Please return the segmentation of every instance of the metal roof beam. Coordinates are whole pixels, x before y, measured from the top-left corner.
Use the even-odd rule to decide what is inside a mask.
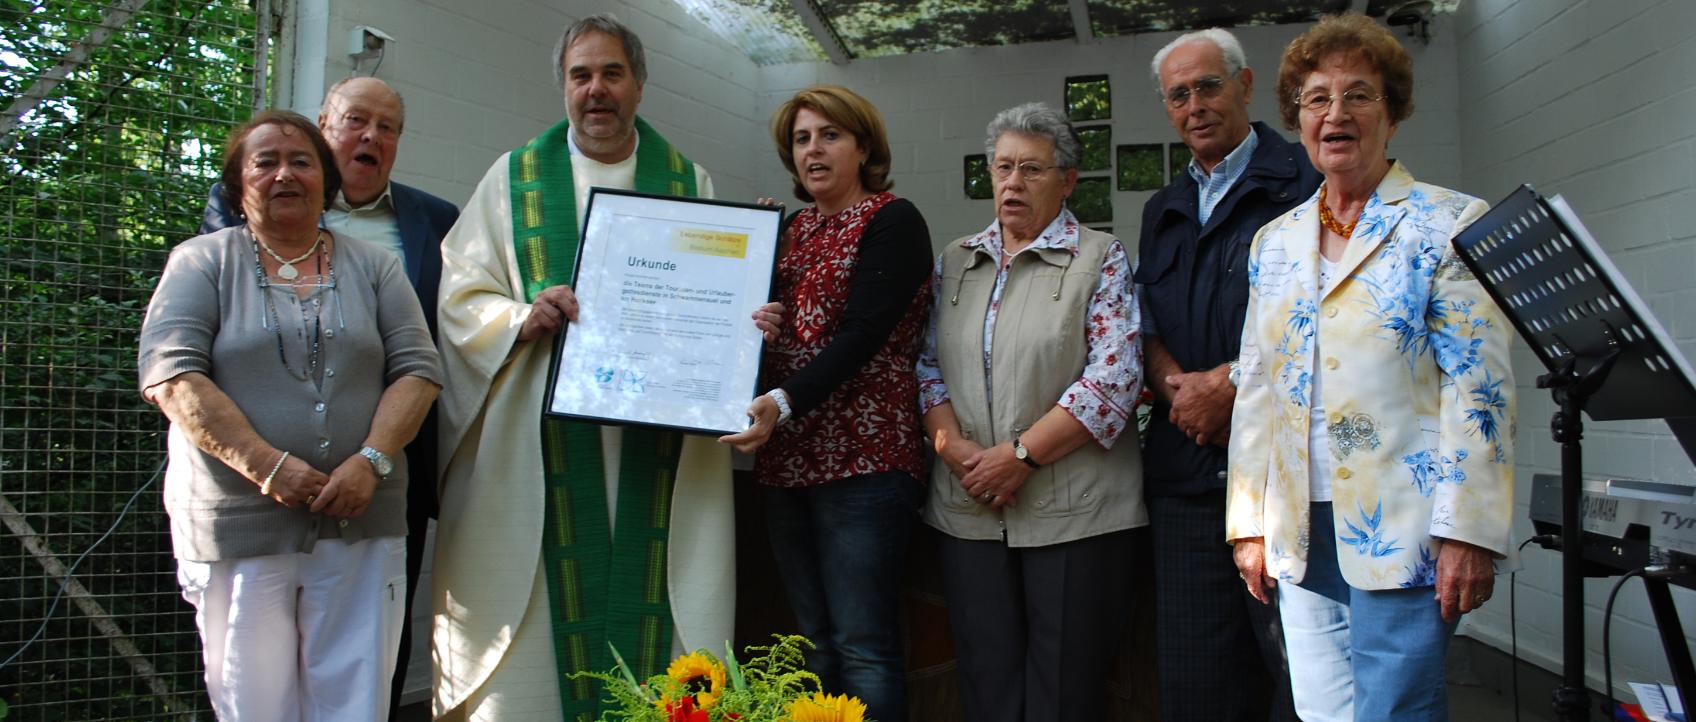
[[[1076,41],[1081,44],[1092,42],[1094,38],[1089,13],[1087,0],[1069,0],[1069,8],[1074,27]]]
[[[819,9],[814,0],[791,0],[794,10],[833,64],[846,65],[852,59],[845,45]]]

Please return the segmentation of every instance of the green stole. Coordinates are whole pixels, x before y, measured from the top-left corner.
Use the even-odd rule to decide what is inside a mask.
[[[543,549],[562,708],[566,721],[591,722],[599,717],[600,682],[569,676],[574,672],[613,669],[609,643],[616,648],[639,680],[664,672],[669,662],[673,627],[667,580],[667,552],[671,498],[683,439],[681,433],[636,427],[624,429],[618,484],[616,538],[609,523],[599,424],[544,417],[541,423],[546,490]],[[549,287],[571,282],[579,241],[575,188],[567,138],[570,122],[562,121],[512,153],[509,163],[514,242],[527,301]],[[635,122],[639,139],[634,189],[645,193],[696,197],[695,167],[639,117]]]

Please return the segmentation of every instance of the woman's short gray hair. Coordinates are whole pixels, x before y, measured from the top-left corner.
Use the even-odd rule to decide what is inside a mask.
[[[569,49],[576,40],[588,32],[601,32],[621,41],[630,65],[629,71],[639,85],[644,85],[647,77],[644,49],[639,36],[610,13],[601,13],[584,18],[566,28],[555,45],[553,70],[558,85],[564,89],[566,79],[565,58]]]
[[[1226,77],[1233,76],[1246,65],[1246,57],[1239,40],[1231,33],[1221,28],[1209,28],[1183,34],[1166,45],[1155,54],[1150,67],[1151,77],[1158,92],[1163,96],[1165,92],[1160,74],[1161,67],[1164,61],[1172,51],[1179,47],[1192,42],[1208,42],[1219,48],[1224,58]]]
[[[1064,169],[1077,167],[1080,155],[1080,144],[1072,125],[1061,112],[1043,102],[1031,102],[1003,110],[988,124],[985,149],[990,161],[994,160],[997,141],[1004,133],[1013,132],[1051,139],[1054,144],[1054,164]]]

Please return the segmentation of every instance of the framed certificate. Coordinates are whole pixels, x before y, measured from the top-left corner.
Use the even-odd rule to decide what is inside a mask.
[[[726,434],[748,427],[747,407],[755,395],[763,341],[751,313],[771,297],[782,211],[780,207],[654,195],[595,187],[590,191],[572,285],[579,302],[579,317],[560,332],[551,365],[545,414],[607,423],[649,425],[699,433]]]

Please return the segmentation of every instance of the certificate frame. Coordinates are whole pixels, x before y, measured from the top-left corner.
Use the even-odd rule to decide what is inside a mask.
[[[716,435],[735,433],[748,428],[747,407],[755,397],[765,342],[749,316],[756,307],[772,299],[783,207],[709,199],[666,196],[594,186],[590,190],[570,283],[579,300],[579,322],[567,322],[557,336],[549,369],[543,416]]]

